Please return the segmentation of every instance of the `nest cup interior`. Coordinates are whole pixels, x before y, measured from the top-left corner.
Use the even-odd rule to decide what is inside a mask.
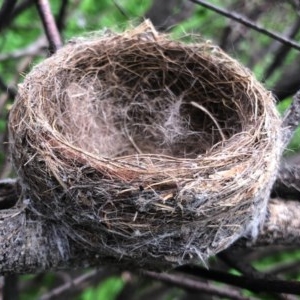
[[[92,45],[72,55],[72,60],[56,77],[60,83],[48,101],[45,110],[49,110],[49,102],[52,103],[52,113],[46,113],[49,122],[65,140],[74,145],[94,154],[110,158],[137,154],[160,154],[183,158],[195,158],[200,154],[207,153],[216,145],[220,145],[237,133],[248,130],[247,128],[253,121],[250,116],[254,116],[254,111],[258,109],[248,97],[240,78],[234,78],[226,66],[209,59],[205,54],[205,44],[202,50],[181,46],[176,43],[167,41],[163,44],[158,44],[155,40],[149,39],[132,48],[134,40],[124,39],[120,43],[108,48],[105,44]]]

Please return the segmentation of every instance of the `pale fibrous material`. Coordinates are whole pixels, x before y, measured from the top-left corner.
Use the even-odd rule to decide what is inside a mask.
[[[148,20],[139,26],[122,33],[107,33],[73,40],[51,57],[33,68],[19,88],[18,98],[11,111],[9,123],[12,160],[21,182],[28,209],[64,230],[65,235],[81,244],[84,249],[92,249],[101,255],[131,261],[136,265],[159,265],[172,266],[192,261],[206,262],[207,258],[225,249],[242,236],[255,237],[265,218],[270,189],[274,181],[282,148],[280,122],[272,96],[247,69],[209,42],[184,43],[157,32]],[[69,251],[68,245],[57,243],[63,253]]]

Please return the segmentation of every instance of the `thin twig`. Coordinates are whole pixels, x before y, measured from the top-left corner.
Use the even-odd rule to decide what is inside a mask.
[[[76,278],[70,281],[51,290],[47,293],[40,297],[40,300],[46,300],[51,299],[60,295],[67,291],[73,287],[77,286],[82,283],[91,279],[96,276],[99,271],[95,269]]]
[[[267,68],[263,76],[264,80],[268,79],[274,72],[277,69],[281,66],[285,59],[291,49],[291,48],[283,44],[278,44],[278,42],[275,42],[275,45],[276,49],[272,49],[273,47],[271,46],[268,52],[273,54],[273,59],[269,66]],[[285,35],[289,38],[292,39],[296,36],[299,31],[300,27],[300,17],[298,16],[296,20],[292,26]]]
[[[236,30],[233,31],[233,24],[231,22],[231,24],[225,27],[222,39],[220,43],[220,47],[224,50],[228,49],[228,47],[232,47],[232,45],[235,49],[239,43],[244,40],[245,30],[240,30],[239,28],[236,32]],[[246,17],[250,19],[254,22],[257,22],[258,18],[266,11],[264,10],[269,9],[265,7],[273,4],[263,3],[262,4],[258,4],[254,6],[252,10],[248,11],[246,9],[245,13]],[[242,5],[240,1],[237,1],[231,6],[227,8],[231,11],[235,11],[237,9]],[[235,32],[234,33],[231,38],[230,36],[232,32]],[[226,38],[226,32],[227,33],[227,37],[229,38]],[[237,31],[239,33],[236,35]]]
[[[55,20],[51,11],[50,5],[48,1],[49,0],[37,0],[36,4],[37,8],[38,11],[43,24],[46,35],[49,42],[50,53],[52,54],[56,52],[58,49],[62,47],[62,43],[60,35],[56,25]]]
[[[3,4],[0,13],[0,31],[4,29],[5,28],[9,27],[9,26],[16,17],[33,4],[35,0],[25,0],[19,4],[16,4],[17,1],[13,0],[8,0],[4,3]],[[9,6],[10,13],[6,10],[4,11],[5,4],[6,2]],[[10,10],[13,8],[13,11]],[[16,5],[13,4],[15,3]],[[3,14],[2,12],[3,10]]]
[[[295,261],[289,262],[281,263],[273,267],[268,269],[265,273],[267,276],[271,275],[276,275],[281,274],[279,275],[286,274],[284,275],[289,274],[289,275],[294,272],[299,272],[300,265],[300,261],[296,260]]]
[[[236,253],[232,253],[232,249],[228,249],[218,254],[218,257],[230,267],[235,269],[242,273],[244,275],[251,278],[268,280],[272,279],[277,280],[276,276],[269,273],[263,273],[257,270],[251,265],[249,260],[245,260],[242,256],[237,256],[237,254]],[[272,293],[272,296],[280,300],[290,300],[295,299],[294,296],[290,295],[282,294],[278,294]]]
[[[24,0],[24,1],[15,6],[15,7],[12,13],[12,19],[16,18],[19,15],[24,11],[30,7],[34,4],[35,0]],[[7,27],[9,25],[8,23]]]
[[[128,20],[130,20],[130,17],[129,16],[123,7],[115,0],[112,1],[116,7],[124,17]]]
[[[44,35],[39,37],[38,37],[35,41],[24,48],[17,49],[17,50],[6,53],[0,54],[0,63],[1,61],[12,60],[16,60],[25,56],[29,56],[33,57],[35,56],[44,54],[46,47],[47,49],[48,44],[46,39]]]
[[[239,276],[230,274],[226,272],[219,271],[210,269],[210,270],[201,267],[195,266],[185,265],[187,266],[179,266],[176,270],[187,274],[203,278],[213,280],[220,282],[247,289],[256,292],[262,292],[285,293],[297,295],[300,295],[300,283],[295,281],[273,280],[267,280],[250,278],[245,276]]]
[[[228,249],[218,254],[218,257],[230,267],[235,269],[243,274],[252,278],[261,279],[266,279],[266,275],[260,272],[259,272],[253,267],[251,265],[248,261],[243,260],[239,255],[238,257],[235,253],[231,253],[233,249]]]
[[[141,271],[142,274],[153,279],[161,281],[172,285],[178,287],[182,288],[189,291],[195,291],[217,296],[224,297],[235,300],[250,300],[251,298],[246,297],[242,296],[239,292],[233,289],[227,289],[211,285],[201,282],[198,280],[194,280],[185,276],[176,274],[159,273],[151,271]]]
[[[205,1],[199,0],[189,0],[192,2],[207,8],[218,13],[226,17],[234,20],[261,33],[274,39],[286,45],[296,49],[300,52],[300,44],[296,43],[296,42],[285,37],[275,32],[266,29],[260,25],[241,15],[234,12],[230,12],[227,10],[218,7]]]

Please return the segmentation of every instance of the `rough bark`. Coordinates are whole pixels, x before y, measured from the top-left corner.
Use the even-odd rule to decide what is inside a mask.
[[[24,208],[19,207],[0,212],[0,270],[1,275],[14,274],[34,273],[51,270],[70,269],[82,268],[92,266],[114,265],[118,266],[122,265],[108,257],[99,257],[95,251],[83,251],[81,246],[74,243],[70,240],[68,241],[70,248],[67,254],[61,250],[60,245],[66,242],[67,237],[64,233],[64,229],[57,227],[55,223],[47,222],[32,214]],[[126,266],[126,262],[124,262],[124,267]]]
[[[294,157],[284,160],[281,164],[280,171],[275,183],[273,187],[273,191],[272,196],[277,197],[282,197],[291,199],[300,200],[300,167],[299,169],[300,156],[298,155]]]
[[[28,209],[30,200],[28,199],[23,200],[14,205],[14,201],[10,202],[13,207],[0,210],[0,269],[2,275],[11,274],[34,273],[47,270],[70,269],[93,266],[114,265],[123,268],[130,266],[132,270],[132,262],[123,260],[117,260],[111,257],[105,257],[94,250],[89,251],[83,250],[84,247],[72,241],[66,234],[62,225],[44,219],[35,212]],[[256,241],[241,240],[238,244],[239,247],[251,247],[276,244],[289,245],[300,245],[300,203],[296,201],[289,201],[278,199],[272,199],[269,204],[269,213],[268,218]],[[14,195],[19,199],[23,199],[16,181],[7,181],[4,183],[0,183],[1,201],[6,200],[5,193],[9,199]],[[158,270],[167,268],[172,266],[156,266],[152,265],[151,267]],[[60,245],[69,244],[69,251],[62,250]]]

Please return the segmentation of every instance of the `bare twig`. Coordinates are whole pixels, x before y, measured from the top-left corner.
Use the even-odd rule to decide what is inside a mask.
[[[220,47],[224,50],[228,49],[229,47],[233,47],[236,49],[237,45],[242,41],[244,40],[245,32],[249,29],[245,27],[243,29],[239,27],[234,30],[232,29],[238,25],[242,25],[235,22],[230,22],[230,24],[229,25],[224,27],[224,31],[220,42]],[[272,5],[271,3],[263,2],[260,3],[255,3],[250,11],[246,9],[244,13],[245,13],[246,17],[250,19],[254,22],[256,22],[263,13],[267,10],[269,6],[273,6]],[[231,11],[235,11],[239,9],[240,6],[244,6],[244,2],[238,1],[234,3],[234,4],[227,8]]]
[[[34,4],[35,0],[24,0],[24,1],[15,6],[15,8],[12,13],[12,18],[10,19],[14,19],[15,18],[25,10],[32,6]]]
[[[201,282],[198,280],[194,280],[185,276],[177,274],[158,273],[151,271],[140,271],[143,275],[153,279],[161,281],[190,291],[195,291],[217,296],[224,297],[231,299],[238,300],[250,300],[251,298],[246,297],[242,296],[239,292],[233,289],[229,289],[218,287]]]
[[[116,7],[123,16],[128,20],[131,18],[129,16],[123,7],[115,0],[113,0],[113,2]]]
[[[296,261],[281,263],[263,272],[268,276],[273,275],[291,274],[293,272],[299,272],[300,262],[300,261],[296,260]]]
[[[19,1],[15,0],[6,0],[3,4],[1,9],[0,12],[0,31],[8,27],[15,18],[34,3],[35,0],[25,0],[19,4],[15,4]]]
[[[47,46],[47,41],[45,37],[41,35],[38,39],[31,44],[23,48],[12,51],[8,53],[0,54],[0,61],[5,61],[11,59],[15,60],[21,58],[25,56],[32,56],[41,55],[45,50]]]
[[[220,282],[247,289],[256,292],[262,292],[285,293],[297,295],[300,295],[300,284],[299,282],[279,280],[268,280],[249,278],[249,277],[233,275],[226,272],[219,271],[215,270],[208,270],[204,268],[197,266],[193,266],[188,265],[184,266],[179,266],[176,270],[187,274]]]
[[[271,63],[267,68],[264,75],[264,80],[265,80],[271,76],[274,72],[277,69],[281,66],[285,59],[287,55],[291,49],[290,47],[283,44],[282,44],[274,51],[269,51],[269,53],[274,53],[272,62]],[[300,17],[298,16],[295,22],[289,30],[286,35],[288,38],[293,39],[299,31],[300,27]],[[278,45],[277,41],[275,45]],[[271,50],[273,49],[268,49]]]
[[[66,293],[74,295],[75,293],[77,294],[88,286],[92,286],[109,277],[120,273],[114,269],[109,269],[103,268],[105,269],[94,269],[87,273],[82,274],[75,278],[67,278],[67,282],[59,286],[54,288],[43,295],[38,300],[45,300],[62,297],[62,294]]]
[[[296,49],[300,52],[300,44],[296,43],[296,42],[285,37],[275,32],[266,29],[260,25],[253,22],[244,16],[241,15],[233,12],[230,12],[224,9],[220,8],[205,1],[199,0],[189,0],[192,2],[207,8],[220,14],[226,17],[234,20],[261,33],[274,39],[286,45]]]
[[[271,279],[276,280],[276,276],[269,273],[264,273],[256,270],[251,264],[249,260],[245,260],[242,256],[238,256],[233,252],[232,254],[232,249],[228,249],[218,254],[218,257],[223,261],[230,267],[234,268],[240,272],[244,275],[250,278],[269,280]],[[274,298],[276,298],[280,300],[290,300],[294,299],[294,296],[290,295],[282,294],[273,294]]]
[[[95,269],[87,273],[85,273],[74,279],[49,291],[49,292],[45,294],[38,299],[42,300],[46,300],[51,299],[60,295],[67,291],[73,287],[77,286],[82,283],[91,279],[96,276],[99,271]]]
[[[228,266],[233,268],[237,270],[243,274],[248,276],[249,277],[259,279],[266,279],[266,277],[264,273],[258,272],[255,268],[251,266],[251,264],[244,260],[239,257],[238,255],[238,258],[234,252],[232,255],[232,249],[228,249],[218,254],[218,257],[228,265]]]
[[[62,47],[62,43],[61,38],[54,19],[48,0],[37,0],[36,5],[37,5],[37,9],[41,18],[47,38],[49,42],[50,54],[55,53],[58,49]]]

